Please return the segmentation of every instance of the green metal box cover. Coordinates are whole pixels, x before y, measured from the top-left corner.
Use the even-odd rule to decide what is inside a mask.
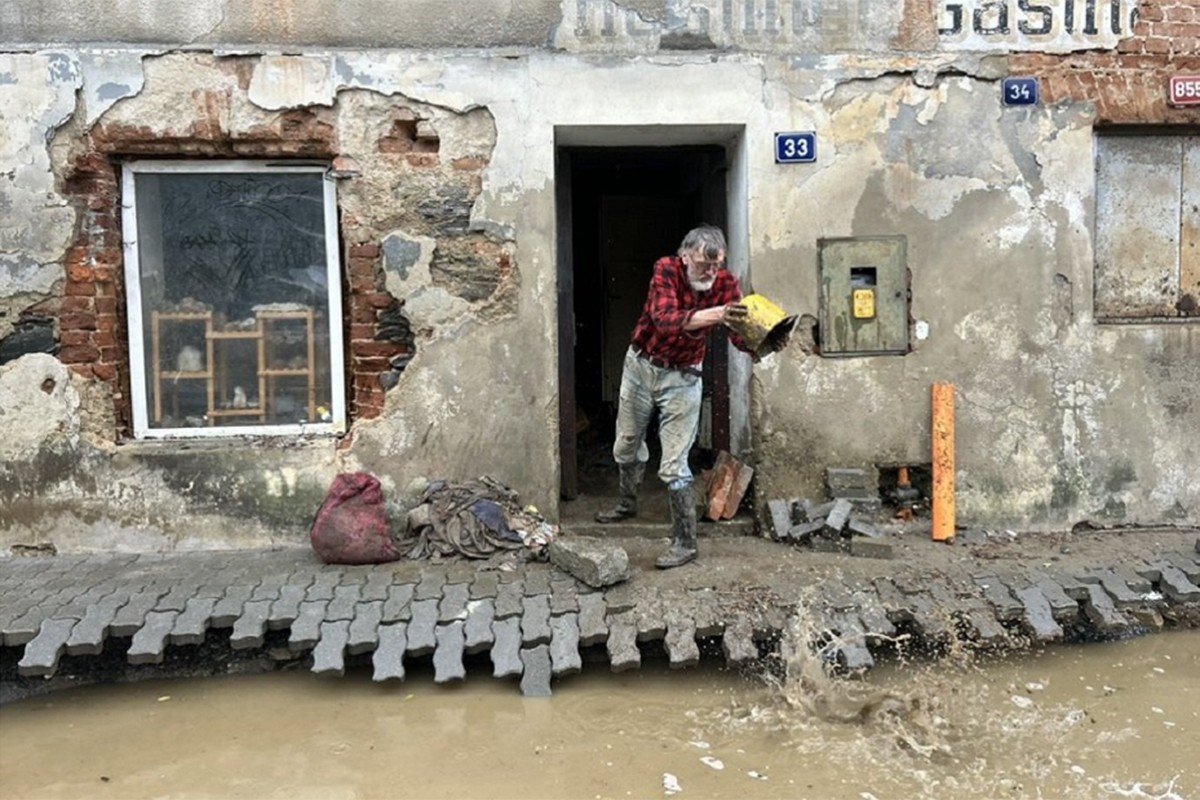
[[[873,237],[829,238],[819,239],[820,300],[820,333],[822,354],[828,356],[847,356],[907,353],[909,348],[909,284],[906,257],[906,236],[877,236]],[[853,297],[855,289],[873,289],[875,312],[872,318],[855,318]]]

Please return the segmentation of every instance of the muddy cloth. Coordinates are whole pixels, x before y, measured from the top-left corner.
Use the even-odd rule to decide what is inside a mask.
[[[503,551],[524,551],[524,555],[540,557],[557,533],[557,528],[545,522],[533,508],[522,508],[517,493],[492,478],[485,476],[475,480],[457,483],[439,481],[430,485],[419,504],[408,513],[408,535],[396,544],[411,559],[458,556],[481,559]]]
[[[310,530],[310,540],[314,550],[323,562],[337,564],[371,564],[398,560],[402,555],[395,547],[390,536],[386,510],[379,481],[369,473],[358,472],[336,475]]]

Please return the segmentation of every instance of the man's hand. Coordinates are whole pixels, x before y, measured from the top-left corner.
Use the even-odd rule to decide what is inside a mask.
[[[728,326],[734,323],[744,322],[748,318],[749,312],[748,308],[744,304],[738,303],[734,303],[723,306],[721,321]]]

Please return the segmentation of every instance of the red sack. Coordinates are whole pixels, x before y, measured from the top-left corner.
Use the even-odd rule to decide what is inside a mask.
[[[386,510],[379,481],[367,472],[341,474],[336,476],[316,517],[310,533],[312,547],[323,562],[341,564],[371,564],[398,560],[401,555],[390,537]]]

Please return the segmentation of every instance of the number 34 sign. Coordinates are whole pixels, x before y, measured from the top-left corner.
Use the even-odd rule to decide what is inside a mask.
[[[810,163],[816,161],[816,143],[815,132],[775,133],[775,163]]]

